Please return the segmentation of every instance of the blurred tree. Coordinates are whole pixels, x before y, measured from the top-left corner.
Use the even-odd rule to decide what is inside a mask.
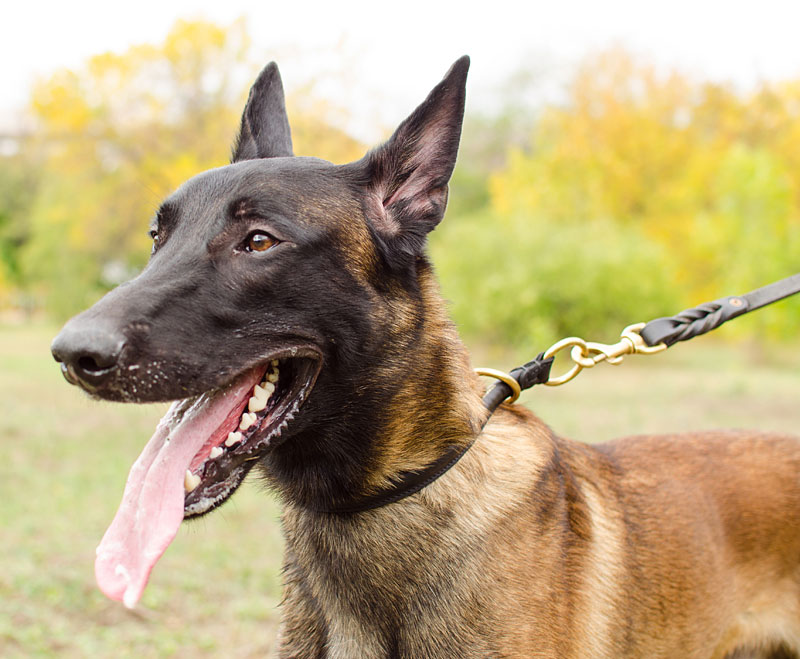
[[[29,238],[30,231],[28,221],[28,216],[36,195],[38,180],[35,167],[26,150],[0,157],[0,307],[20,304],[18,300],[12,298],[12,292],[20,289],[23,279],[22,274],[21,251]]]
[[[765,86],[751,94],[737,93],[726,85],[698,83],[675,72],[659,72],[653,65],[642,64],[625,51],[613,50],[585,60],[570,86],[564,103],[547,107],[533,129],[531,151],[513,150],[507,167],[492,178],[490,188],[492,207],[501,216],[523,215],[543,233],[567,224],[589,228],[600,223],[619,233],[620,242],[632,236],[662,245],[661,254],[668,257],[630,274],[631,278],[652,277],[677,290],[685,307],[726,294],[743,292],[797,271],[800,264],[800,100],[798,84]],[[792,302],[771,329],[791,337],[800,329],[800,304]]]
[[[470,333],[490,336],[494,341],[528,344],[533,333],[536,345],[562,334],[602,332],[604,336],[626,322],[663,314],[729,293],[741,292],[798,270],[800,263],[800,80],[768,85],[747,93],[656,68],[618,49],[586,58],[557,103],[541,104],[535,112],[522,100],[542,77],[539,71],[518,73],[499,94],[496,113],[467,114],[459,163],[453,178],[448,219],[432,238],[434,253],[458,322]],[[45,163],[32,176],[18,155],[0,160],[0,294],[23,286],[57,316],[69,314],[141,268],[149,254],[146,221],[162,198],[189,176],[226,162],[248,86],[260,65],[251,62],[249,37],[243,21],[223,28],[209,23],[179,21],[161,45],[136,46],[123,53],[98,55],[78,70],[58,72],[34,88],[31,105],[37,123],[36,138],[24,150]],[[364,147],[335,126],[347,125],[347,111],[319,98],[312,80],[286,96],[296,152],[345,162],[362,156]],[[782,311],[762,313],[761,329],[794,337],[800,329],[800,301],[784,302]]]
[[[48,309],[63,317],[82,307],[106,289],[135,274],[148,258],[147,220],[162,198],[186,179],[203,170],[226,164],[248,88],[259,67],[250,61],[250,40],[243,20],[224,27],[201,21],[178,21],[162,44],[135,46],[121,54],[108,53],[92,57],[80,71],[61,70],[34,88],[31,105],[38,124],[38,147],[47,155],[41,186],[31,217],[30,238],[24,252],[24,277]],[[313,152],[344,160],[364,154],[356,140],[320,121],[319,106],[304,98],[301,111],[295,114],[296,97],[290,93],[288,101],[297,153]]]
[[[490,201],[489,186],[490,175],[505,167],[509,152],[515,148],[525,148],[529,141],[532,108],[526,111],[519,107],[504,105],[497,114],[468,113],[465,117],[457,165],[450,184],[450,198],[448,204],[448,214],[450,218],[473,212],[477,209],[487,207]]]
[[[449,216],[451,220],[459,215],[473,213],[477,209],[489,206],[489,180],[491,175],[504,168],[512,151],[530,149],[531,129],[538,115],[536,99],[542,95],[541,87],[549,79],[543,64],[538,69],[527,67],[520,68],[483,93],[491,100],[491,109],[477,110],[468,107],[464,120],[457,166],[452,177],[450,187]]]
[[[149,252],[146,223],[161,197],[188,177],[204,169],[223,164],[237,116],[232,107],[243,91],[232,83],[245,65],[249,41],[242,21],[225,29],[208,23],[179,21],[161,46],[135,46],[123,54],[108,53],[92,57],[80,71],[62,70],[35,86],[31,107],[38,122],[39,148],[47,155],[40,193],[31,217],[31,238],[25,252],[26,275],[48,307],[61,316],[72,312],[143,265]]]

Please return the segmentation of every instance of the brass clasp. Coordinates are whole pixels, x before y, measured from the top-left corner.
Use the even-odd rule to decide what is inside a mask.
[[[614,344],[605,344],[594,342],[587,342],[577,337],[570,337],[563,339],[552,346],[545,352],[544,358],[554,357],[557,353],[570,347],[570,356],[574,365],[563,375],[556,377],[551,377],[545,384],[549,386],[558,386],[570,381],[584,369],[605,361],[613,365],[619,365],[627,354],[654,354],[666,350],[667,345],[663,343],[651,347],[646,344],[639,333],[646,323],[637,323],[627,327],[622,331],[620,341]]]
[[[605,344],[594,342],[588,342],[578,337],[567,337],[552,345],[542,356],[545,360],[556,356],[559,352],[569,349],[569,354],[573,364],[569,370],[560,376],[550,378],[544,384],[551,386],[559,386],[572,380],[584,369],[592,367],[604,361],[614,365],[620,364],[625,356],[631,354],[653,354],[665,351],[668,347],[664,342],[652,347],[646,344],[640,333],[646,323],[638,323],[627,327],[622,331],[620,341],[613,344]],[[511,387],[512,393],[508,401],[512,403],[517,400],[521,392],[521,388],[517,380],[505,372],[488,368],[475,368],[477,375],[494,377]]]

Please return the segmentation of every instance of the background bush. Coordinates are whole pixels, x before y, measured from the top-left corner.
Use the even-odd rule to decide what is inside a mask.
[[[442,281],[443,291],[463,332],[474,340],[540,351],[557,339],[569,335],[592,333],[590,340],[613,341],[625,325],[677,312],[680,298],[672,283],[674,279],[669,260],[660,246],[644,237],[634,228],[626,228],[612,222],[560,223],[520,215],[504,216],[489,211],[458,218],[446,218],[432,238],[432,253]]]

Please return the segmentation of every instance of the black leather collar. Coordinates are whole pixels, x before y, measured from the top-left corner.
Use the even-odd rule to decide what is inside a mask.
[[[395,484],[372,495],[348,501],[322,509],[315,512],[337,514],[353,514],[374,509],[396,502],[416,493],[440,477],[458,462],[474,443],[491,415],[501,403],[512,395],[511,386],[499,381],[484,395],[483,402],[489,412],[479,432],[466,445],[454,445],[447,449],[440,458],[422,470],[403,473]],[[519,382],[521,390],[548,381],[553,358],[544,359],[541,353],[537,358],[526,364],[511,371],[509,375]]]

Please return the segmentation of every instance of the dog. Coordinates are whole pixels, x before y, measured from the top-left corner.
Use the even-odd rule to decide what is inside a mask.
[[[529,410],[505,403],[490,417],[481,400],[483,389],[444,306],[425,248],[427,235],[443,217],[460,138],[469,60],[464,56],[386,142],[357,162],[336,166],[317,158],[294,157],[279,71],[272,63],[260,73],[247,102],[230,164],[194,176],[163,202],[152,223],[153,255],[143,272],[67,323],[51,346],[67,380],[97,398],[129,402],[174,401],[130,473],[121,507],[97,550],[96,575],[102,591],[131,607],[138,601],[152,568],[185,519],[206,514],[227,500],[253,467],[266,478],[282,500],[285,553],[278,657],[339,659],[472,657],[645,658],[797,657],[800,647],[800,445],[792,436],[726,432],[630,438],[591,446],[559,438]],[[370,510],[337,513],[336,508],[378,493],[475,441],[450,469],[412,495]]]

